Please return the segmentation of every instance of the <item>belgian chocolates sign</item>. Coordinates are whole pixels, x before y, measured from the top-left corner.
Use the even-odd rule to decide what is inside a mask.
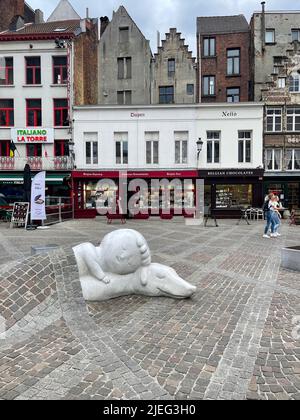
[[[265,170],[261,169],[226,169],[224,170],[218,170],[200,171],[200,177],[207,178],[212,177],[210,178],[227,177],[259,177],[263,176]]]

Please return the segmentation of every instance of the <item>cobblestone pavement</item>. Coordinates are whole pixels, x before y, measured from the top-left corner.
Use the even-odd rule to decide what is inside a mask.
[[[136,296],[126,297],[99,304],[87,304],[83,301],[76,264],[70,247],[87,240],[98,244],[104,235],[120,225],[108,226],[101,220],[92,221],[71,221],[44,231],[9,230],[6,225],[0,225],[0,314],[8,327],[5,336],[0,332],[0,400],[21,399],[261,399],[300,400],[300,327],[300,274],[280,268],[280,251],[282,246],[300,245],[300,228],[283,225],[281,239],[267,240],[262,238],[262,222],[237,226],[235,221],[220,221],[220,228],[187,227],[182,220],[162,222],[158,220],[136,222],[130,221],[126,227],[138,229],[146,238],[152,251],[154,261],[171,265],[187,280],[199,288],[196,294],[191,300],[154,299]],[[47,256],[30,257],[31,245],[56,244],[63,247]]]

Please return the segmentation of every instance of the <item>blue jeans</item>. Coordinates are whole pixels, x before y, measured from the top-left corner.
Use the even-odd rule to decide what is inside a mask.
[[[281,221],[279,216],[278,213],[274,213],[273,215],[274,225],[274,233],[278,233],[277,232],[281,224]]]
[[[266,213],[267,222],[264,233],[266,235],[268,234],[270,229],[271,229],[271,233],[274,234],[275,232],[275,220],[273,212],[269,211],[267,212]]]

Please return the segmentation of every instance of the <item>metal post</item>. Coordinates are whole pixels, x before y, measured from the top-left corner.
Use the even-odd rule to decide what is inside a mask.
[[[59,223],[63,222],[62,221],[62,200],[60,196],[58,201],[59,209]]]

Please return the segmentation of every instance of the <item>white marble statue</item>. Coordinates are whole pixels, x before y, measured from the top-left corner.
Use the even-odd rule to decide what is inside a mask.
[[[196,288],[185,281],[178,276],[174,269],[160,264],[151,264],[151,253],[148,245],[144,237],[136,231],[126,229],[115,231],[108,234],[103,240],[100,246],[96,247],[90,243],[81,244],[73,249],[77,261],[82,289],[85,300],[90,301],[103,301],[122,296],[133,294],[150,296],[155,297],[162,296],[180,299],[189,298],[195,293]]]

